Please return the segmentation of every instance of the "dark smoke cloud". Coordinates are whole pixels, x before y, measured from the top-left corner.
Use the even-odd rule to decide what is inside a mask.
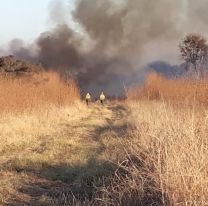
[[[135,56],[135,52],[139,52],[146,43],[152,40],[163,37],[168,37],[170,38],[177,35],[178,33],[176,26],[176,18],[178,5],[171,0],[148,0],[150,1],[142,0],[127,1],[119,7],[118,5],[114,5],[110,0],[103,1],[99,0],[84,0],[79,3],[74,15],[76,20],[82,25],[87,32],[96,42],[98,48],[102,50],[113,51],[116,55],[121,54],[130,54]]]
[[[121,93],[124,85],[137,81],[142,78],[138,77],[143,75],[145,66],[157,60],[174,60],[178,58],[177,49],[178,42],[186,32],[198,32],[202,31],[206,32],[206,24],[208,20],[208,16],[206,10],[207,0],[201,0],[197,1],[193,0],[132,0],[77,0],[75,8],[72,14],[77,24],[77,29],[68,25],[69,13],[67,3],[60,0],[51,2],[50,13],[51,20],[56,25],[53,30],[42,33],[31,46],[20,40],[13,40],[10,44],[10,51],[18,57],[28,59],[36,62],[40,62],[47,68],[53,68],[63,73],[69,73],[77,79],[79,84],[84,91],[90,90],[95,94],[103,90],[110,94]],[[191,30],[195,24],[195,31]],[[159,64],[163,68],[163,64]]]
[[[38,39],[36,43],[38,48],[39,48],[38,57],[39,61],[43,63],[44,66],[48,67],[52,67],[62,69],[67,69],[72,68],[70,69],[80,68],[80,67],[82,63],[82,58],[78,49],[79,47],[79,42],[80,41],[76,40],[75,34],[69,27],[65,25],[61,25],[54,30],[50,32],[43,33]]]

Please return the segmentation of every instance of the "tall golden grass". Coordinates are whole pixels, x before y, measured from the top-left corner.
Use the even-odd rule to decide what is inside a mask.
[[[0,138],[2,142],[0,149],[1,172],[4,176],[0,181],[0,204],[9,202],[16,197],[21,198],[26,202],[32,202],[31,197],[21,192],[26,183],[36,188],[44,186],[50,177],[63,181],[63,185],[58,182],[60,188],[68,183],[82,183],[96,187],[92,195],[87,189],[83,199],[68,192],[68,186],[63,193],[63,204],[62,197],[58,196],[48,200],[43,198],[43,205],[112,205],[118,206],[125,205],[203,206],[208,205],[208,140],[207,136],[208,130],[208,113],[206,107],[197,107],[197,103],[207,105],[207,86],[206,79],[196,81],[192,80],[169,80],[155,74],[151,74],[143,87],[129,90],[127,102],[123,103],[114,102],[112,107],[101,107],[94,105],[87,107],[83,104],[78,104],[74,107],[61,107],[72,103],[79,98],[79,92],[73,81],[68,85],[62,82],[56,73],[44,73],[36,76],[21,78],[15,80],[3,78],[1,84],[11,89],[3,92],[9,103],[15,101],[14,107],[6,105],[1,109],[11,111],[15,108],[19,111],[47,106],[51,104],[55,105],[50,111],[29,113],[17,116],[13,115],[5,115],[0,122]],[[16,97],[5,92],[16,91],[22,99]],[[176,104],[186,104],[183,108],[173,106]],[[107,167],[106,161],[112,163],[111,167]],[[53,188],[47,191],[54,193]],[[17,88],[23,88],[21,93]],[[86,191],[83,186],[80,191]]]
[[[197,110],[197,108],[185,107],[181,110],[165,102],[140,101],[135,103],[129,102],[129,106],[132,111],[131,121],[135,126],[131,139],[127,140],[125,147],[127,151],[127,157],[122,166],[128,175],[124,177],[120,176],[119,191],[118,186],[116,191],[113,187],[114,197],[120,196],[125,200],[137,202],[141,199],[143,205],[145,201],[150,201],[148,205],[152,205],[155,200],[158,205],[189,206],[203,206],[208,205],[208,168],[207,163],[208,151],[207,128],[207,115],[206,110]]]
[[[208,173],[207,160],[208,156],[207,123],[208,116],[206,107],[208,104],[208,86],[207,77],[198,80],[184,79],[166,79],[156,74],[150,74],[147,79],[143,87],[134,88],[129,90],[127,103],[132,110],[131,121],[134,126],[132,138],[125,143],[127,150],[127,160],[129,164],[123,166],[128,175],[128,178],[121,178],[119,191],[112,190],[117,197],[119,192],[125,200],[129,196],[131,201],[139,201],[136,198],[147,191],[149,199],[153,202],[159,200],[159,205],[188,206],[203,206],[208,205]],[[174,107],[179,104],[182,107]]]
[[[41,73],[35,74],[31,76],[11,77],[4,76],[0,76],[0,112],[21,112],[27,110],[42,109],[40,108],[46,107],[52,104],[57,106],[61,106],[68,105],[72,103],[80,98],[79,90],[74,81],[70,80],[66,83],[62,80],[58,74],[54,72],[43,72]]]
[[[133,100],[139,100],[143,99],[150,100],[163,100],[167,102],[170,102],[178,104],[188,105],[197,104],[208,105],[208,77],[199,80],[189,79],[167,79],[155,73],[150,73],[143,87],[136,87],[129,90],[127,96],[128,94],[128,99]]]

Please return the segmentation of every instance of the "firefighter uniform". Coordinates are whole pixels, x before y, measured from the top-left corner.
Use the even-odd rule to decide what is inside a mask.
[[[102,105],[103,105],[106,98],[103,92],[102,92],[100,96],[100,101]]]
[[[88,105],[90,100],[91,100],[91,96],[88,92],[85,97],[86,104]]]

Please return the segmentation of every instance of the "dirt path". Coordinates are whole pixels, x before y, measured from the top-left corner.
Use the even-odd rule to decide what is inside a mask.
[[[15,179],[12,194],[8,194],[8,198],[7,203],[2,205],[66,205],[67,199],[70,199],[73,195],[82,198],[90,198],[93,193],[93,189],[92,184],[102,177],[110,175],[114,171],[115,167],[108,159],[113,159],[116,154],[117,146],[120,138],[124,137],[128,128],[127,118],[129,114],[127,107],[122,104],[115,103],[111,103],[104,106],[96,104],[92,104],[86,109],[84,113],[76,114],[70,114],[68,118],[63,120],[55,126],[59,129],[52,134],[41,136],[37,148],[34,147],[31,156],[26,159],[25,154],[17,160],[11,159],[2,166],[2,171],[1,176],[6,175],[11,175],[9,181]],[[10,166],[8,170],[8,163]]]
[[[125,106],[121,104],[113,104],[113,103],[107,105],[103,107],[99,105],[93,105],[91,106],[89,115],[81,120],[82,121],[77,124],[80,125],[85,126],[88,131],[89,131],[90,137],[91,138],[95,140],[99,140],[104,134],[108,133],[118,135],[120,136],[123,132],[124,133],[127,128],[127,117],[129,112]]]

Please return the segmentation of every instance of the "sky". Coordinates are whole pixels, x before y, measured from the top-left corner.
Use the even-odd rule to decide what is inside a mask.
[[[0,38],[0,45],[6,44],[11,40],[15,38],[19,38],[29,42],[36,38],[41,32],[45,31],[50,24],[49,21],[49,12],[48,12],[51,0],[0,0]],[[74,0],[69,0],[68,4],[69,3]]]

